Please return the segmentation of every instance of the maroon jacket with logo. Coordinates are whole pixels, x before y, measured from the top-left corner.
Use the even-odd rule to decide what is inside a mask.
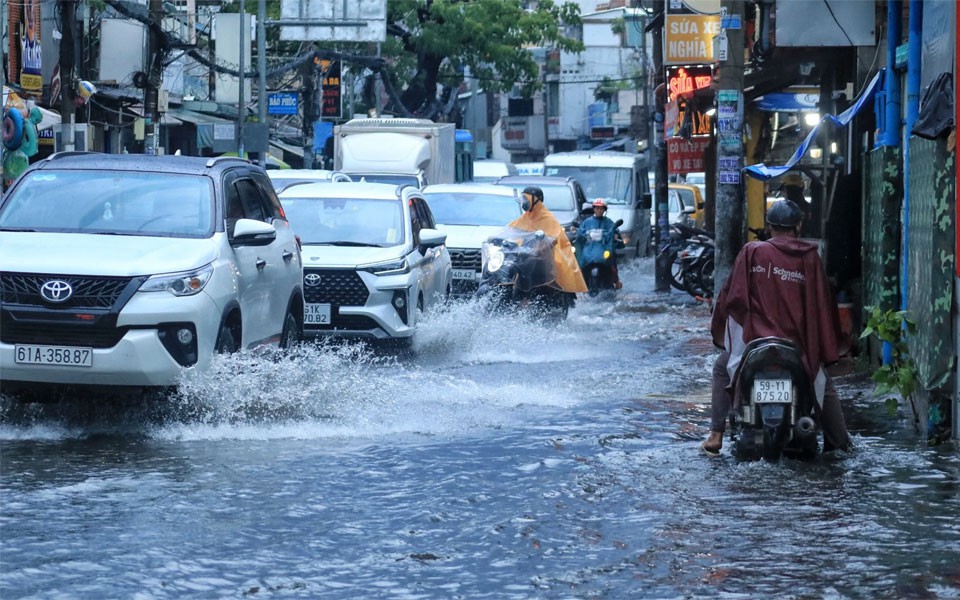
[[[712,317],[711,330],[714,344],[723,348],[728,316],[742,326],[745,344],[759,337],[776,336],[791,339],[805,350],[807,371],[813,379],[821,365],[835,362],[839,356],[839,315],[816,244],[795,238],[782,236],[765,241],[751,242],[743,247],[717,299]]]

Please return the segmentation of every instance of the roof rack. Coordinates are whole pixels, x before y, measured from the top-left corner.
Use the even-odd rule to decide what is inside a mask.
[[[220,162],[227,161],[241,161],[245,163],[250,163],[250,161],[246,159],[238,157],[222,156],[212,157],[205,164],[206,168],[211,168]]]
[[[48,156],[46,160],[51,161],[74,156],[97,154],[99,154],[95,152],[89,151],[59,151],[61,152],[56,152]]]

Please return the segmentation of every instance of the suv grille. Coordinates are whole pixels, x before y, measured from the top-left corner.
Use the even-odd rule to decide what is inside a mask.
[[[380,325],[373,319],[364,315],[341,315],[336,312],[330,316],[332,323],[328,325],[305,325],[305,331],[316,330],[327,331],[336,330],[348,330],[352,331],[371,330],[380,328]]]
[[[123,337],[127,331],[126,327],[121,328],[105,323],[94,326],[77,325],[61,323],[48,323],[21,322],[10,319],[4,318],[2,322],[2,331],[0,338],[4,344],[28,344],[70,346],[79,346],[97,348],[113,348]],[[116,319],[108,319],[113,324]]]
[[[366,304],[369,295],[369,291],[358,273],[353,270],[338,270],[304,269],[304,289],[305,303],[327,303],[337,306],[362,306]],[[311,275],[318,275],[320,279],[319,285],[307,285]]]
[[[468,249],[449,249],[449,254],[451,259],[452,267],[456,269],[471,269],[477,271],[481,270],[482,263],[480,250]]]
[[[23,307],[34,307],[52,309],[111,309],[131,281],[130,277],[103,277],[21,274],[2,273],[0,277],[0,301],[5,305],[17,305]],[[57,304],[47,303],[40,294],[41,286],[50,280],[61,280],[66,282],[72,287],[73,293],[66,302]]]
[[[129,328],[116,326],[117,316],[122,308],[139,287],[144,278],[8,273],[1,273],[0,278],[0,341],[7,344],[33,344],[111,348],[123,338]],[[40,291],[43,283],[58,280],[68,283],[72,289],[72,295],[62,303],[50,303],[42,297]]]

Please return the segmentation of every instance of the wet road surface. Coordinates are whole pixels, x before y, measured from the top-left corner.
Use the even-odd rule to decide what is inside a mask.
[[[17,405],[3,398],[0,420],[0,598],[573,598],[960,598],[960,460],[954,448],[922,446],[901,414],[869,395],[864,375],[852,374],[837,380],[857,450],[807,463],[738,463],[728,456],[708,460],[696,450],[708,427],[709,371],[715,354],[707,336],[708,310],[680,293],[652,293],[652,263],[642,260],[623,268],[625,287],[615,301],[585,300],[557,327],[512,317],[492,318],[473,302],[460,302],[427,319],[412,353],[372,352],[358,345],[304,348],[287,358],[236,356],[219,361],[217,372],[188,380],[181,395],[147,405],[108,401]]]

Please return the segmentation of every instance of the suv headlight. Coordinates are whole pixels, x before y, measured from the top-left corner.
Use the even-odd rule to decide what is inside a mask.
[[[367,265],[362,266],[358,269],[378,275],[387,275],[404,274],[410,272],[410,265],[405,257],[400,259]]]
[[[200,292],[211,278],[213,271],[213,265],[208,265],[196,270],[172,274],[156,275],[151,277],[140,286],[139,291],[148,292],[168,292],[176,296],[191,296]]]

